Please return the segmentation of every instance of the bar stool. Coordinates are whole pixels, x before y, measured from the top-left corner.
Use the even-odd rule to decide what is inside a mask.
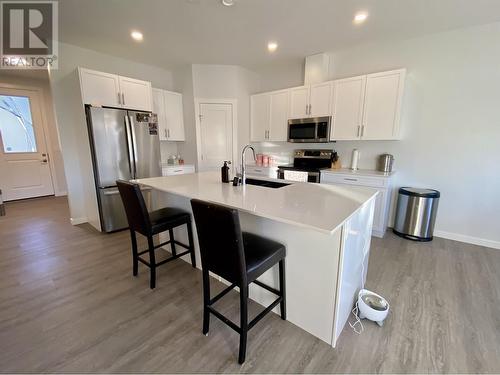
[[[234,330],[240,334],[239,363],[244,363],[246,354],[247,332],[279,303],[280,305],[281,319],[286,320],[285,274],[284,263],[286,252],[284,245],[269,239],[253,234],[241,231],[238,211],[199,200],[193,199],[191,203],[196,224],[200,248],[202,265],[204,306],[203,321],[203,333],[208,336],[210,315],[211,313]],[[251,282],[277,295],[277,299],[255,317],[252,321],[248,322],[248,287]],[[240,327],[213,308],[212,305],[236,286],[240,288]],[[278,263],[279,265],[279,279],[280,289],[277,290],[257,280],[258,277]],[[209,271],[229,281],[231,285],[211,299],[210,294]]]
[[[167,207],[148,213],[139,185],[122,180],[116,180],[117,184],[127,217],[131,236],[133,260],[133,275],[137,277],[138,271],[138,262],[141,262],[150,268],[150,288],[154,290],[156,283],[156,267],[188,254],[190,254],[192,267],[196,268],[196,263],[194,251],[194,245],[191,221],[191,217],[189,213],[180,209]],[[174,239],[173,229],[186,223],[188,233],[189,245],[186,245]],[[167,244],[171,245],[172,256],[162,261],[157,263],[155,257],[155,250]],[[137,245],[136,232],[146,236],[148,241],[148,249],[138,252]],[[155,246],[152,236],[168,230],[170,239]],[[187,251],[177,254],[175,244],[187,249]],[[149,262],[140,256],[149,252]]]

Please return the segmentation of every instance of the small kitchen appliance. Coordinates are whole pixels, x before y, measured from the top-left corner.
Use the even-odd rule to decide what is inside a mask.
[[[377,170],[383,172],[388,173],[392,172],[393,165],[394,161],[394,156],[386,153],[379,156],[377,166]]]
[[[288,142],[295,143],[325,143],[330,142],[330,132],[331,116],[326,116],[324,117],[298,119],[292,119],[288,120]]]
[[[278,179],[285,179],[285,171],[307,172],[307,182],[320,183],[320,170],[322,169],[331,168],[331,163],[333,150],[323,149],[310,149],[306,150],[295,150],[293,165],[278,166]]]

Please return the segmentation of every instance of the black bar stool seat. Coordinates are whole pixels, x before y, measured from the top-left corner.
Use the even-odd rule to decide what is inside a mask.
[[[239,363],[245,362],[248,330],[255,326],[263,317],[279,304],[281,319],[286,320],[286,290],[284,261],[286,254],[285,246],[273,240],[254,234],[241,231],[238,211],[218,205],[194,199],[191,201],[197,229],[202,263],[204,308],[203,317],[203,333],[208,335],[210,314],[212,314],[240,334]],[[248,298],[249,286],[252,282],[278,296],[275,300],[255,317],[252,321],[248,322]],[[213,304],[237,286],[240,290],[240,326],[237,325],[214,308]],[[256,279],[276,264],[279,266],[279,290],[260,282]],[[209,271],[232,283],[215,297],[210,297],[210,280]]]
[[[247,232],[242,232],[243,242],[245,253],[246,269],[248,282],[250,283],[254,281],[265,272],[276,264],[286,256],[286,249],[284,245],[275,241]]]
[[[191,258],[192,267],[196,267],[191,217],[190,213],[180,209],[169,207],[159,209],[148,213],[145,202],[138,184],[131,183],[127,181],[119,180],[116,181],[125,210],[129,226],[132,244],[133,266],[133,275],[137,277],[138,271],[138,263],[140,262],[150,268],[150,288],[154,289],[156,285],[156,268],[159,266],[183,256],[189,254]],[[187,225],[188,238],[189,244],[185,244],[175,240],[174,236],[173,229],[184,224]],[[155,250],[167,244],[171,245],[172,256],[156,263]],[[148,249],[138,252],[137,245],[136,231],[148,238]],[[169,230],[169,240],[154,246],[153,235]],[[176,248],[176,244],[188,250],[177,254]],[[149,254],[149,261],[140,256],[147,253]]]
[[[165,231],[177,226],[184,224],[189,220],[190,222],[190,214],[183,210],[175,208],[167,207],[163,208],[149,212],[149,214],[151,225],[151,230],[153,234],[157,234]]]

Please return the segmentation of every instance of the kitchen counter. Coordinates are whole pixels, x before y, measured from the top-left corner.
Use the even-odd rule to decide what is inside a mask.
[[[342,174],[357,176],[376,177],[391,177],[395,172],[396,171],[388,172],[382,172],[375,170],[360,169],[356,170],[352,170],[348,168],[334,169],[329,168],[331,169],[321,169],[321,173]]]
[[[348,187],[294,182],[287,186],[276,189],[252,185],[239,186],[235,187],[230,184],[220,182],[220,173],[217,171],[175,176],[164,178],[160,177],[136,180],[137,182],[148,186],[156,190],[178,195],[189,198],[195,198],[227,206],[265,218],[312,229],[331,234],[366,202],[377,194],[375,189],[360,187]]]
[[[195,198],[238,209],[241,229],[280,242],[287,248],[285,265],[287,298],[287,319],[291,322],[334,347],[348,319],[358,291],[363,285],[367,273],[376,190],[364,187],[314,184],[295,182],[277,189],[253,185],[237,186],[220,182],[220,171],[142,179],[137,182],[152,188],[152,204],[154,208],[175,207],[192,213],[190,200]],[[274,299],[274,295],[253,283],[249,287],[249,298],[267,307]],[[279,279],[277,267],[273,267],[259,277],[259,281],[278,289]],[[183,226],[174,229],[176,239],[187,244],[187,229]],[[195,253],[198,267],[202,266],[196,230],[194,232]],[[169,237],[168,232],[160,234],[160,241],[166,241]],[[189,255],[182,260],[190,262]],[[278,307],[272,311],[280,312]]]

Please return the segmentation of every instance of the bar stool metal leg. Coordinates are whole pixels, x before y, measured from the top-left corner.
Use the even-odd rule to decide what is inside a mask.
[[[155,251],[154,244],[152,236],[148,236],[148,246],[150,262],[150,288],[153,289],[155,288],[156,276],[156,270]]]
[[[188,238],[189,246],[190,250],[190,254],[192,266],[194,268],[196,268],[196,263],[194,247],[193,233],[192,228],[192,223],[190,219],[188,223],[187,222]]]
[[[169,229],[169,237],[171,242],[170,242],[172,254],[174,256],[176,256],[177,252],[176,251],[175,243],[173,229]]]
[[[132,245],[133,268],[133,276],[137,276],[138,272],[138,256],[137,243],[136,234],[134,230],[130,230],[131,239]]]
[[[242,364],[245,362],[246,352],[247,339],[248,327],[248,286],[241,286],[240,289],[240,336],[239,359],[239,363]]]
[[[210,312],[208,307],[210,303],[210,281],[209,272],[205,270],[201,273],[203,273],[203,297],[204,301],[203,316],[203,333],[204,335],[208,335],[209,330],[210,316]]]
[[[286,321],[286,290],[285,269],[285,263],[284,265],[285,260],[283,258],[279,263],[279,276],[280,290],[280,294],[282,298],[280,304],[280,308],[281,318]]]

